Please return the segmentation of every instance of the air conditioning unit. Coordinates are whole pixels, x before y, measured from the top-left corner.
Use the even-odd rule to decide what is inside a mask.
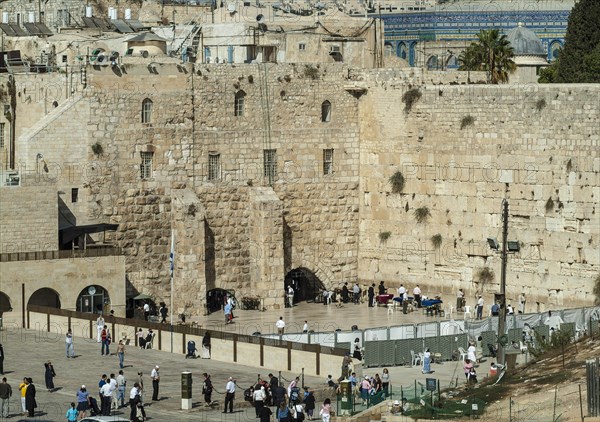
[[[339,53],[340,51],[340,47],[336,45],[332,45],[334,46],[330,46],[330,53]]]

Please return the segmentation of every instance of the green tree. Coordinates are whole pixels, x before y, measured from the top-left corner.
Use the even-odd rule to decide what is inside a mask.
[[[600,72],[598,71],[600,63],[600,0],[578,0],[570,13],[565,40],[565,44],[559,56],[557,67],[556,82],[561,83],[600,83]]]
[[[514,55],[514,51],[505,35],[500,35],[498,28],[489,30],[482,31],[477,35],[478,41],[473,43],[459,55],[460,70],[483,71],[487,72],[489,82],[496,84],[499,83],[507,82],[510,74],[516,70],[516,66],[513,60]]]

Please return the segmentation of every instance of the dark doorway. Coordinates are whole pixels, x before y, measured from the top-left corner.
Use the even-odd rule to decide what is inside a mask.
[[[233,298],[235,304],[237,304],[234,291],[217,288],[216,289],[212,289],[207,292],[206,296],[207,310],[208,314],[221,310],[225,305],[228,295]]]
[[[43,288],[35,291],[31,296],[28,302],[28,305],[34,305],[55,308],[61,309],[61,305],[60,298],[58,294],[55,290],[48,288]]]
[[[286,275],[284,287],[286,292],[290,284],[294,289],[294,303],[297,303],[301,301],[313,302],[317,296],[319,296],[325,289],[325,287],[319,278],[311,271],[305,268],[300,267],[292,270]]]
[[[82,312],[102,314],[103,313],[107,314],[110,306],[110,298],[107,291],[102,287],[94,285],[90,285],[82,290],[77,298],[76,309],[78,312]]]
[[[5,312],[13,311],[12,310],[12,308],[10,304],[10,299],[5,293],[1,292],[0,293],[0,315]]]

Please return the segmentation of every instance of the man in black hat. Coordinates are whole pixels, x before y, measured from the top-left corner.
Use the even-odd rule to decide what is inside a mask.
[[[369,307],[373,307],[374,305],[375,289],[374,291],[375,285],[375,283],[374,283],[369,287],[368,292],[368,301],[369,299],[368,305]]]

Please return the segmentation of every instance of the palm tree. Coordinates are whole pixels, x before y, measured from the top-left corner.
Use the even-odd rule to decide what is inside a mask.
[[[460,65],[459,70],[487,71],[488,76],[488,81],[495,84],[508,81],[509,74],[516,70],[516,66],[513,60],[514,55],[514,51],[505,35],[500,35],[498,28],[485,31],[481,31],[478,35],[478,42],[474,42],[464,51],[460,54],[459,59]]]

